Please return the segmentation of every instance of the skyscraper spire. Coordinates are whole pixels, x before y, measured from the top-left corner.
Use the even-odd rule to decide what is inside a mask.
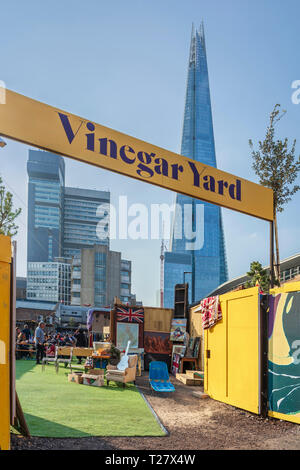
[[[204,24],[203,20],[202,20],[199,27],[198,33],[204,49],[204,50],[206,54],[205,37]]]
[[[194,199],[177,193],[176,202],[176,209],[171,247],[173,251],[165,253],[165,273],[164,306],[173,308],[174,298],[174,288],[175,284],[184,282],[184,272],[191,273],[186,279],[189,284],[190,294],[189,298],[190,302],[198,301],[221,284],[227,280],[227,269],[221,209],[217,206]],[[184,117],[181,147],[181,154],[188,157],[216,168],[216,159],[208,73],[203,21],[198,30],[192,27]]]

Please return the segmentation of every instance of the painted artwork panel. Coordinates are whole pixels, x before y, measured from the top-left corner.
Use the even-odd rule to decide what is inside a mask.
[[[144,334],[144,349],[146,353],[163,354],[172,354],[172,344],[170,341],[170,334],[168,333],[159,332],[145,331]]]
[[[269,304],[268,359],[269,407],[270,411],[284,415],[296,422],[300,423],[300,292],[291,292],[289,293],[283,293],[269,297]]]
[[[170,335],[170,340],[173,341],[183,342],[185,337],[187,320],[185,319],[173,319],[172,321]]]

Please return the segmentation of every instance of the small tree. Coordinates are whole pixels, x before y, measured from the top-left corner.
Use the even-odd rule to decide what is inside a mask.
[[[284,211],[284,205],[291,200],[292,196],[300,189],[300,185],[294,185],[300,169],[300,156],[296,159],[295,155],[296,141],[295,139],[289,151],[288,139],[280,140],[275,140],[275,127],[287,111],[280,111],[280,105],[276,104],[270,116],[270,120],[264,141],[258,141],[258,150],[254,150],[252,140],[249,140],[249,144],[252,150],[253,168],[259,179],[260,184],[272,189],[274,193],[274,221],[276,254],[276,261],[275,263],[277,280],[280,284],[280,262],[279,249],[278,230],[277,213]]]
[[[15,224],[15,220],[21,212],[21,208],[14,211],[13,208],[12,194],[6,190],[1,177],[0,178],[0,234],[9,236],[13,236],[17,234],[18,228]]]
[[[253,261],[250,265],[250,271],[246,274],[251,278],[245,285],[245,287],[250,288],[248,287],[253,287],[259,285],[264,292],[268,292],[270,283],[267,271],[263,269],[262,264],[257,261]]]

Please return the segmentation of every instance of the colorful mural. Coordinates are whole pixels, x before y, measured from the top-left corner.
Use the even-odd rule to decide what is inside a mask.
[[[270,295],[269,302],[269,329],[268,333],[269,343],[269,363],[268,367],[269,393],[269,409],[273,412],[275,412],[292,417],[294,421],[300,422],[300,292],[294,292],[282,293],[275,295]]]

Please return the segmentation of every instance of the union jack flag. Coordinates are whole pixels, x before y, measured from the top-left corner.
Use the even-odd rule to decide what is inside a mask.
[[[144,309],[142,308],[137,308],[127,307],[123,306],[125,307],[117,307],[117,321],[144,323]]]

